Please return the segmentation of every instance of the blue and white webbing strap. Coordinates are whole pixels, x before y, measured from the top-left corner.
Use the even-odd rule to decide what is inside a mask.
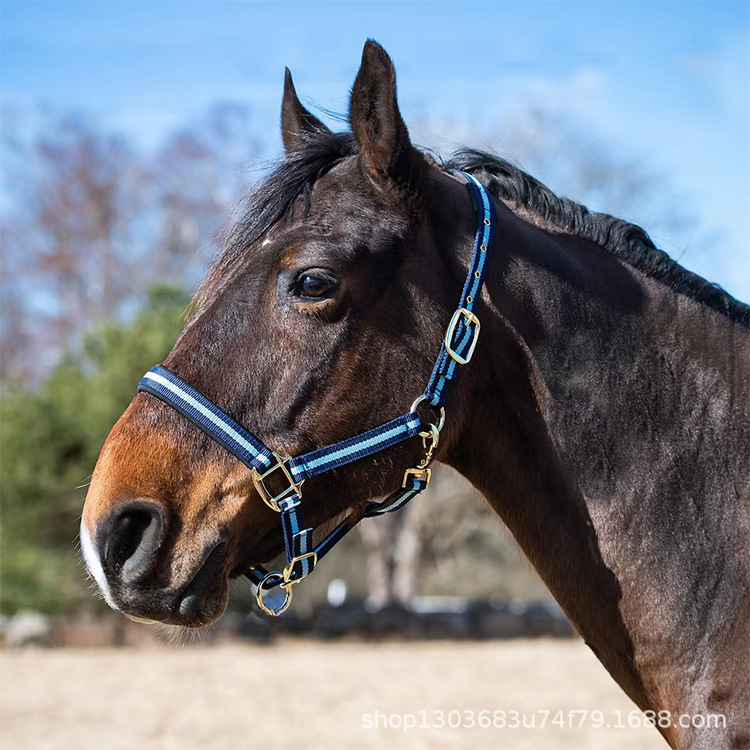
[[[455,323],[449,331],[448,337],[452,352],[467,360],[473,351],[478,333],[478,324],[473,316],[480,296],[493,245],[495,221],[495,212],[494,205],[485,187],[474,176],[464,173],[459,173],[467,179],[466,185],[476,210],[478,224],[470,266],[460,300],[457,313],[454,317]],[[460,362],[449,353],[444,341],[424,395],[433,406],[443,406],[447,382],[456,378]]]
[[[415,412],[410,412],[364,433],[329,446],[296,457],[289,461],[288,467],[294,479],[298,483],[306,479],[339,467],[354,461],[371,455],[417,435],[422,428],[420,419]]]
[[[199,391],[167,368],[158,365],[144,375],[137,390],[151,394],[168,404],[217,442],[251,469],[261,472],[277,465],[277,458],[272,451]],[[288,461],[287,467],[295,483],[299,486],[305,479],[368,456],[415,436],[422,428],[419,417],[413,411],[408,413],[364,433],[327,447],[304,454]],[[248,575],[256,585],[271,588],[282,583],[297,582],[311,573],[317,561],[351,529],[347,523],[342,524],[317,547],[313,547],[313,528],[303,528],[299,493],[296,490],[276,503],[280,514],[288,566],[287,579],[280,574],[269,577],[268,571],[259,566]],[[378,513],[401,506],[417,493],[410,488],[394,494]]]
[[[192,422],[250,468],[260,470],[269,468],[277,462],[272,451],[200,392],[177,375],[163,366],[156,366],[145,375],[138,386],[138,391],[145,391],[165,402]],[[417,435],[423,427],[416,412],[409,412],[401,416],[366,432],[332,445],[297,456],[288,462],[288,469],[296,483],[373,454]]]
[[[313,528],[301,528],[300,507],[300,498],[295,492],[291,496],[279,502],[285,548],[287,559],[292,566],[290,580],[299,580],[311,573],[314,566],[314,560],[313,556],[307,557],[313,550]]]
[[[365,517],[376,517],[391,512],[399,510],[428,486],[428,482],[423,479],[412,479],[407,482],[406,487],[396,493],[387,500],[381,503],[372,502],[368,504]]]
[[[276,462],[272,452],[256,438],[200,392],[174,373],[162,366],[156,366],[146,373],[140,382],[137,390],[152,394],[172,407],[207,434],[251,469],[267,469]]]

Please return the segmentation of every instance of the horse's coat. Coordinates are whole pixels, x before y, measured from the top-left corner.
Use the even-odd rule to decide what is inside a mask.
[[[576,627],[619,684],[644,709],[727,716],[725,729],[659,728],[672,745],[687,748],[750,747],[750,309],[657,251],[641,229],[559,199],[519,170],[487,155],[468,153],[452,165],[473,173],[498,197],[494,256],[479,309],[482,331],[474,359],[449,399],[439,459],[456,467],[482,492],[513,533]],[[462,186],[412,146],[397,105],[394,68],[383,49],[369,41],[351,96],[351,134],[333,134],[300,105],[288,74],[281,117],[287,160],[256,193],[199,293],[197,312],[164,363],[280,453],[296,454],[351,436],[404,412],[424,385],[463,281],[473,235],[474,214]],[[249,472],[168,407],[140,394],[116,424],[99,459],[86,503],[83,529],[104,572],[113,606],[135,616],[200,626],[217,618],[226,604],[227,578],[278,553],[281,539],[276,517],[254,494]],[[305,484],[305,514],[318,526],[395,488],[420,449],[406,444]],[[326,295],[310,297],[301,293],[300,278],[325,279]]]

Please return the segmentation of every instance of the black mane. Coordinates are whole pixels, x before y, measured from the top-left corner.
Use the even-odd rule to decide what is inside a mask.
[[[344,159],[356,153],[356,144],[351,133],[339,133],[321,132],[310,138],[287,156],[256,189],[251,192],[245,202],[240,206],[238,218],[228,233],[223,243],[223,249],[210,269],[198,292],[197,299],[205,301],[230,275],[232,270],[251,247],[283,217],[291,211],[297,199],[302,196],[308,209],[313,186],[324,175]]]
[[[736,299],[723,289],[684,268],[656,246],[641,227],[602,213],[591,212],[583,205],[556,195],[542,183],[505,160],[479,150],[461,149],[443,166],[447,169],[459,169],[475,175],[497,197],[528,210],[563,231],[595,242],[643,273],[666,284],[677,292],[695,300],[745,326],[750,326],[750,307]],[[198,295],[204,299],[219,286],[249,249],[279,220],[290,211],[298,198],[303,195],[307,206],[314,183],[344,159],[357,153],[356,143],[351,133],[318,133],[292,152],[249,197],[241,210],[241,215],[228,234],[223,251],[211,269]]]
[[[595,242],[647,276],[661,281],[677,292],[693,299],[743,325],[750,326],[750,306],[736,299],[722,288],[685,269],[665,252],[656,247],[646,232],[641,227],[603,213],[590,212],[586,207],[569,199],[558,197],[546,186],[525,172],[503,159],[478,150],[462,149],[454,154],[445,167],[464,171],[475,175],[490,192],[505,201],[523,207],[563,231]]]

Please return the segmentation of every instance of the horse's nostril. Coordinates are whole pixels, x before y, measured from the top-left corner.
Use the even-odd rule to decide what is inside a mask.
[[[111,553],[109,561],[115,570],[119,569],[136,551],[140,545],[145,533],[152,521],[151,516],[143,511],[132,511],[122,514],[116,521],[111,543]]]
[[[158,551],[166,533],[165,515],[163,509],[156,504],[144,501],[135,501],[118,510],[112,522],[111,529],[103,540],[103,559],[109,572],[124,582],[133,582],[148,573],[156,561]]]

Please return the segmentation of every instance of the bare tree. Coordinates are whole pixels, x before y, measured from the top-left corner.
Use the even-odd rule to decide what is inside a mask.
[[[439,566],[452,565],[468,548],[470,557],[477,561],[502,564],[519,557],[507,550],[514,545],[502,531],[500,522],[474,488],[453,470],[446,466],[436,465],[429,489],[398,513],[362,521],[360,528],[367,556],[368,603],[374,610],[395,602],[408,607],[415,596],[422,593],[422,581]],[[480,585],[475,580],[460,589],[470,594],[482,589],[488,582],[488,576],[482,575]]]
[[[586,205],[590,210],[607,213],[636,223],[653,233],[658,244],[665,240],[672,250],[685,250],[696,230],[696,223],[684,199],[678,194],[665,175],[651,165],[648,155],[627,153],[594,131],[584,123],[575,121],[569,116],[547,109],[535,107],[508,124],[502,141],[505,151],[519,164],[559,194]],[[488,139],[489,143],[499,145],[497,139]]]
[[[106,319],[117,313],[133,292],[130,272],[135,262],[131,252],[135,221],[142,211],[145,175],[133,151],[121,137],[100,131],[83,117],[67,116],[50,120],[35,138],[6,141],[5,180],[7,193],[13,197],[3,219],[3,302],[16,306],[16,316],[24,316],[35,324],[31,336],[35,350],[53,351],[76,343],[94,320]],[[22,356],[22,349],[12,355]]]
[[[240,105],[223,103],[214,106],[203,117],[173,133],[159,150],[154,160],[153,173],[159,222],[155,246],[155,262],[160,278],[183,278],[186,260],[194,258],[199,250],[212,250],[220,231],[227,223],[233,207],[239,202],[248,186],[248,169],[255,164],[262,150],[260,143],[253,137],[250,110]],[[203,263],[192,264],[192,271],[203,272]],[[198,281],[197,277],[189,280],[192,284]]]
[[[246,167],[256,159],[261,147],[251,134],[249,110],[238,105],[217,105],[201,118],[170,135],[155,155],[137,150],[127,139],[80,115],[43,115],[35,119],[4,113],[4,134],[2,247],[3,351],[1,375],[5,378],[42,376],[65,349],[73,349],[91,327],[109,319],[126,317],[136,307],[149,285],[158,280],[194,286],[202,276],[208,254],[199,256],[200,249],[210,249],[246,186]]]

